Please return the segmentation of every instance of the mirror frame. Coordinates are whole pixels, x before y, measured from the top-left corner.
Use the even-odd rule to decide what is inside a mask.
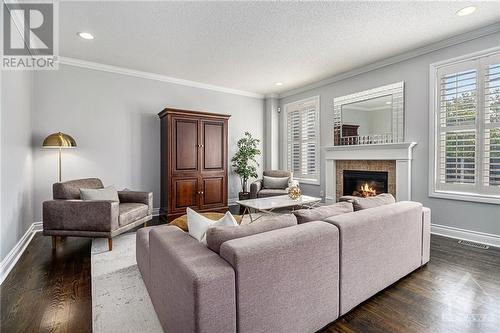
[[[404,141],[404,81],[390,84],[367,90],[339,97],[334,98],[334,145],[355,145],[378,144],[395,143]],[[389,137],[382,135],[370,135],[350,137],[342,137],[342,106],[387,95],[392,95],[392,135]]]

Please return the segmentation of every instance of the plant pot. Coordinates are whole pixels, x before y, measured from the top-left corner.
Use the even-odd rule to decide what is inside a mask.
[[[245,200],[250,199],[250,192],[239,192],[238,197],[239,195],[239,200]],[[242,215],[244,211],[244,207],[242,206],[240,206],[239,209],[239,214]]]

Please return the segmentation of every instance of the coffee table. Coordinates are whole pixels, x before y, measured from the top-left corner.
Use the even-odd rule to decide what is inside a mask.
[[[277,196],[243,200],[236,201],[236,203],[244,207],[245,208],[242,217],[242,221],[245,214],[249,215],[251,223],[263,216],[262,215],[254,219],[252,217],[252,209],[257,212],[261,212],[265,214],[271,215],[276,214],[274,210],[282,208],[292,207],[292,212],[297,206],[304,207],[311,209],[318,205],[321,200],[321,198],[314,197],[305,195],[300,196],[298,199],[292,199],[287,195],[280,195],[282,196]]]

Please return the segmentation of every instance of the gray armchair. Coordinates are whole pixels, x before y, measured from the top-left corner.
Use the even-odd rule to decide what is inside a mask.
[[[112,251],[112,238],[142,224],[146,225],[152,217],[153,194],[149,192],[127,191],[118,191],[119,202],[102,200],[80,200],[80,188],[100,189],[104,187],[100,179],[89,178],[57,183],[53,184],[53,200],[43,202],[43,235],[52,236],[52,247],[56,248],[58,236],[100,237],[108,238],[109,251]]]
[[[258,198],[275,196],[282,195],[286,195],[287,193],[286,188],[289,186],[285,186],[281,188],[266,188],[263,179],[261,179],[252,183],[250,187],[250,198]],[[263,176],[268,177],[277,177],[281,178],[286,177],[292,178],[294,174],[290,171],[282,170],[268,170],[263,172]]]

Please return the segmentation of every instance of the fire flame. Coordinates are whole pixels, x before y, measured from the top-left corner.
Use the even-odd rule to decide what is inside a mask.
[[[354,192],[353,195],[358,195],[363,197],[376,196],[377,193],[376,192],[375,188],[372,187],[367,184],[369,183],[364,183],[360,188],[359,190]]]

